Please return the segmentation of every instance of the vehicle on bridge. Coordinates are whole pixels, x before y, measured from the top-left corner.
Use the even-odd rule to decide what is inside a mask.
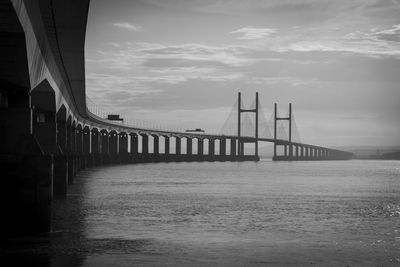
[[[195,128],[197,129],[188,129],[184,132],[191,133],[205,133],[205,130],[204,130],[200,128]]]

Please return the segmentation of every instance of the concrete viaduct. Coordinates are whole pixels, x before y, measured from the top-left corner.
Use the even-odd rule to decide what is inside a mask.
[[[50,230],[51,201],[54,195],[67,195],[67,185],[73,182],[74,175],[83,168],[95,165],[114,163],[188,161],[233,161],[258,160],[258,153],[245,156],[243,143],[255,143],[257,148],[258,141],[274,142],[275,146],[284,146],[285,155],[279,156],[275,155],[275,160],[298,160],[343,159],[351,156],[345,152],[274,139],[260,139],[256,137],[224,136],[171,132],[134,128],[103,119],[89,112],[86,105],[84,48],[89,0],[0,0],[0,162],[2,177],[2,207],[6,225],[2,230],[2,236],[42,232]],[[149,153],[149,138],[153,138],[153,153]],[[193,153],[193,139],[197,140],[197,154]],[[163,139],[164,153],[159,152],[160,139]],[[174,138],[175,153],[170,152],[171,142]],[[208,143],[208,154],[204,153],[205,139]],[[182,141],[186,142],[186,151],[181,151]],[[141,149],[139,149],[139,137],[141,141]]]

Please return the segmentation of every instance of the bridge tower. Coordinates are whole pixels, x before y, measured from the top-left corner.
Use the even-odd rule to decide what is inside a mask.
[[[241,94],[239,91],[238,96],[238,156],[243,156],[244,154],[244,143],[254,143],[255,145],[255,156],[258,157],[258,113],[259,109],[258,92],[256,92],[256,96],[255,107],[254,109],[245,109],[241,108]],[[255,113],[255,138],[250,140],[250,139],[246,140],[245,138],[241,138],[241,114],[246,112]]]
[[[289,123],[289,131],[288,138],[289,154],[288,156],[290,160],[292,159],[293,155],[292,136],[292,103],[289,103],[289,116],[287,117],[278,117],[277,112],[277,103],[274,103],[274,158],[278,157],[277,156],[277,121],[280,120],[287,120]],[[287,144],[285,144],[285,152],[285,156],[287,156]]]

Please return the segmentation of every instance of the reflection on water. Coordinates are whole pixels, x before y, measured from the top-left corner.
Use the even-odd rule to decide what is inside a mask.
[[[176,265],[274,265],[278,266],[295,265],[359,266],[372,265],[396,266],[400,264],[400,162],[392,161],[285,162],[276,162],[263,161],[256,163],[182,163],[127,165],[94,168],[80,173],[66,198],[55,199],[53,206],[53,232],[45,235],[14,240],[1,250],[7,259],[45,266],[79,266]]]

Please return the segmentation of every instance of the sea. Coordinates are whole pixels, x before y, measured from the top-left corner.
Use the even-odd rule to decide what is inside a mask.
[[[52,209],[52,231],[41,235],[17,238],[2,250],[3,256],[16,265],[35,266],[248,266],[400,266],[400,161],[369,160],[274,162],[269,159],[263,159],[258,162],[222,162],[156,163],[105,166],[86,169],[78,174],[73,185],[69,186],[67,197],[54,198]]]

